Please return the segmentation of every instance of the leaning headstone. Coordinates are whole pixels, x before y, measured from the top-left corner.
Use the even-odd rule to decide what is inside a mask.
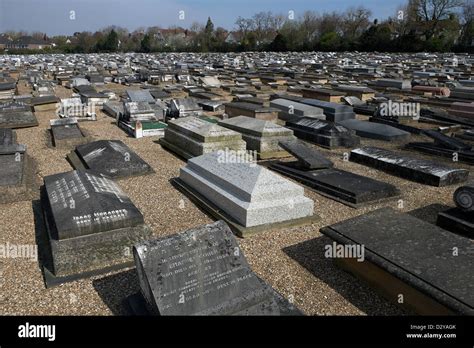
[[[354,134],[355,132],[337,124],[325,121],[307,117],[303,117],[295,121],[290,121],[286,122],[286,127],[293,130],[295,136],[299,138],[319,145],[330,149],[340,147],[354,147],[360,145],[360,138]]]
[[[44,258],[43,269],[47,287],[82,278],[113,271],[132,266],[132,246],[137,242],[148,239],[152,232],[145,224],[142,214],[114,181],[90,171],[74,171],[45,177],[41,200],[45,219],[46,227],[41,244],[45,243],[50,249],[49,257]]]
[[[89,169],[97,173],[102,174],[115,179],[148,174],[154,172],[152,168],[141,158],[137,154],[121,141],[117,140],[101,140],[77,146],[75,150],[68,155],[68,159],[75,169]]]
[[[408,140],[410,136],[410,133],[388,125],[354,119],[346,120],[337,122],[343,126],[356,132],[359,137],[367,138],[388,141],[401,141]]]
[[[256,152],[259,159],[265,159],[289,156],[287,152],[279,146],[279,141],[291,140],[296,139],[293,134],[293,131],[287,128],[278,125],[272,122],[253,118],[245,116],[240,116],[217,122],[219,125],[229,129],[231,129],[242,134],[242,138],[246,143],[247,150],[254,151]]]
[[[438,186],[444,186],[461,183],[466,181],[470,171],[463,169],[455,169],[435,162],[423,160],[408,156],[399,154],[392,151],[374,147],[365,146],[351,151],[350,160],[358,163],[379,169],[400,177],[427,185]]]
[[[242,139],[242,135],[239,133],[221,126],[196,117],[190,116],[169,121],[163,137],[160,140],[160,144],[184,158],[187,159],[207,153],[226,149],[236,151],[246,151],[246,143]]]
[[[335,244],[329,245],[333,251],[327,256],[333,258],[342,267],[368,283],[383,295],[402,306],[423,315],[446,315],[451,314],[474,315],[474,270],[472,266],[472,240],[456,235],[406,213],[402,213],[391,208],[383,208],[321,229],[322,233],[334,240]],[[400,301],[401,292],[404,300]]]
[[[58,119],[50,120],[51,129],[50,130],[52,138],[52,144],[56,147],[71,147],[87,143],[91,141],[91,137],[87,135],[85,131],[81,129],[76,119],[74,118],[65,118],[63,119]]]
[[[182,315],[301,315],[300,311],[288,302],[269,285],[259,278],[250,268],[235,238],[227,225],[222,220],[215,223],[197,227],[171,236],[136,244],[133,250],[141,293],[148,313],[166,316]]]
[[[195,198],[201,206],[206,207],[209,213],[227,221],[238,235],[242,235],[267,229],[273,226],[306,223],[313,217],[313,201],[304,196],[303,188],[244,158],[227,156],[227,152],[215,152],[190,159],[185,167],[181,168],[179,178],[173,181],[189,195]]]
[[[445,229],[458,234],[463,235],[474,240],[474,182],[460,187],[455,192],[453,197],[456,207],[440,213],[438,214],[437,225]]]

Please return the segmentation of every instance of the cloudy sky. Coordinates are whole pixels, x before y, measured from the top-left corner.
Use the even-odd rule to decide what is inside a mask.
[[[238,16],[249,17],[258,12],[263,11],[286,14],[290,11],[294,11],[296,17],[306,10],[321,12],[341,11],[351,7],[362,5],[372,10],[374,18],[382,19],[394,14],[399,6],[405,2],[404,0],[253,0],[78,0],[0,0],[0,32],[15,30],[46,32],[48,35],[71,34],[77,31],[95,31],[110,25],[117,25],[133,30],[141,27],[156,26],[167,27],[173,25],[188,27],[194,22],[204,23],[209,15],[216,26],[232,29]],[[180,11],[184,11],[184,19],[180,18]]]

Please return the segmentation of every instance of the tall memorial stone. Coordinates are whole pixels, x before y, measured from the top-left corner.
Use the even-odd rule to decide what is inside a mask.
[[[120,140],[101,140],[77,146],[75,150],[68,155],[68,159],[75,169],[90,169],[97,173],[102,174],[115,179],[148,174],[154,172],[152,168],[132,150]]]
[[[132,253],[131,249],[134,244],[150,237],[152,231],[145,224],[141,213],[128,197],[114,181],[90,171],[73,171],[45,177],[41,200],[45,219],[46,229],[42,237],[42,243],[49,247],[49,256],[45,260],[43,267],[46,285],[50,286],[69,281],[132,266]]]
[[[456,169],[434,162],[416,158],[396,153],[392,151],[375,147],[365,146],[351,151],[350,160],[358,163],[382,170],[394,175],[423,184],[435,186],[445,186],[465,182],[469,176],[469,171],[464,169]]]
[[[160,144],[184,158],[187,159],[204,154],[226,149],[234,151],[246,151],[246,144],[240,133],[223,127],[217,124],[191,116],[173,120],[168,122],[168,127],[166,128],[164,137],[160,139]]]
[[[269,121],[260,120],[245,116],[240,116],[217,122],[218,124],[226,128],[231,129],[242,134],[242,138],[246,143],[247,150],[256,151],[259,159],[264,159],[289,156],[287,152],[279,146],[279,142],[282,141],[297,139],[293,136],[293,131]]]
[[[211,224],[201,226],[167,237],[136,244],[133,250],[140,287],[148,313],[166,316],[185,315],[300,315],[299,310],[293,306],[254,273],[250,268],[229,227],[222,220]]]
[[[306,223],[313,215],[313,201],[304,196],[304,188],[282,177],[255,163],[243,160],[239,161],[233,158],[227,158],[226,153],[215,152],[190,159],[185,167],[181,168],[179,178],[173,181],[189,195],[195,198],[201,206],[205,206],[210,213],[224,219],[228,222],[238,235],[248,234],[272,225]]]

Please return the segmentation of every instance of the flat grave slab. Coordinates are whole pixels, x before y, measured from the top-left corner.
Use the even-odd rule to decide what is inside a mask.
[[[230,118],[238,116],[246,116],[263,120],[274,121],[278,118],[278,114],[279,110],[275,108],[269,107],[264,107],[260,105],[251,103],[241,102],[234,102],[225,104],[225,112]]]
[[[56,119],[50,121],[51,129],[50,127],[50,132],[52,143],[55,147],[72,147],[90,142],[92,138],[86,134],[89,134],[81,128],[78,123],[76,119],[72,118],[65,118],[63,119]]]
[[[364,121],[354,119],[346,120],[337,122],[347,128],[355,131],[358,136],[366,138],[388,141],[401,141],[408,140],[410,136],[410,133],[385,124],[376,123],[372,122]]]
[[[0,204],[13,203],[13,202],[33,200],[39,197],[39,182],[37,174],[37,169],[36,162],[26,153],[26,145],[16,144],[16,134],[10,129],[0,129]]]
[[[142,295],[149,313],[166,316],[181,315],[301,315],[301,312],[287,301],[267,284],[255,275],[248,264],[236,240],[228,226],[222,220],[215,223],[201,226],[167,237],[136,244],[133,251]]]
[[[355,162],[375,168],[406,179],[428,185],[437,186],[444,186],[461,183],[466,181],[470,171],[463,169],[457,169],[433,162],[420,159],[396,153],[392,151],[374,147],[365,146],[351,151],[350,160]]]
[[[49,248],[48,258],[42,266],[47,287],[70,281],[127,267],[132,266],[131,248],[134,243],[148,238],[151,234],[151,230],[145,225],[142,214],[114,181],[90,171],[73,171],[45,177],[41,200],[46,228],[42,236],[42,247]]]
[[[175,185],[210,214],[227,222],[239,237],[263,230],[305,224],[317,219],[313,214],[313,201],[304,196],[304,188],[252,162],[246,162],[228,161],[218,153],[210,153],[189,160],[187,165],[181,169],[179,178],[172,180]]]
[[[390,300],[397,304],[401,293],[404,297],[404,306],[423,315],[440,315],[455,314],[470,315],[474,314],[474,271],[472,267],[473,248],[471,240],[449,232],[413,216],[396,211],[390,208],[383,208],[321,229],[321,233],[325,234],[339,244],[346,246],[364,246],[364,262],[359,262],[354,259],[345,258],[337,259],[338,263],[347,270],[366,281],[373,287]],[[460,252],[456,255],[452,254],[455,247]]]
[[[116,179],[133,176],[144,175],[155,172],[152,168],[131,149],[121,141],[117,140],[101,140],[77,146],[75,150],[68,154],[67,158],[75,169],[89,169],[97,173]]]
[[[12,112],[0,112],[0,128],[22,128],[38,126],[38,122],[34,114],[30,111],[16,111]]]
[[[317,151],[311,148],[303,142],[299,140],[287,140],[285,141],[280,141],[280,146],[297,159],[302,167],[308,169],[323,169],[332,168],[334,163]]]

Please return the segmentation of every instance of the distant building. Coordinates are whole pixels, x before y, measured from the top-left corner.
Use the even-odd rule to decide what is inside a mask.
[[[52,43],[48,41],[41,39],[37,39],[33,37],[29,36],[23,36],[15,40],[5,36],[0,36],[0,48],[7,49],[29,49],[34,50],[38,49],[39,50],[52,47]]]

